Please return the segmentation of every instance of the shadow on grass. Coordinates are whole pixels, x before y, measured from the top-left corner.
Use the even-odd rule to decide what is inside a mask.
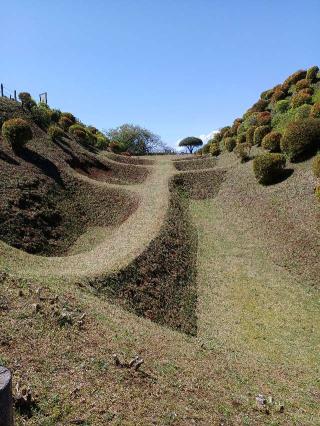
[[[26,147],[22,149],[15,153],[25,161],[30,163],[37,167],[43,173],[47,176],[52,179],[58,184],[64,188],[64,183],[61,177],[60,172],[56,165],[36,152]]]
[[[291,169],[286,169],[284,170],[275,177],[274,177],[273,181],[269,183],[265,183],[264,186],[270,186],[281,183],[282,182],[286,180],[293,174],[294,170],[294,169],[289,168]]]
[[[19,162],[18,162],[13,158],[9,156],[9,155],[2,151],[0,151],[0,159],[10,164],[17,165],[19,165]]]

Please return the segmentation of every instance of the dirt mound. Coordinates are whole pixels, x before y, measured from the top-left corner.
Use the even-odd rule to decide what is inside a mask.
[[[216,164],[216,159],[211,157],[203,158],[199,157],[199,158],[184,159],[176,160],[174,161],[174,165],[176,169],[180,171],[205,169],[214,167]]]
[[[214,197],[217,194],[224,179],[226,172],[224,169],[210,169],[208,170],[204,170],[184,172],[179,174],[175,175],[172,181],[172,186],[179,188],[188,194],[191,198],[196,199],[201,199]]]
[[[63,255],[88,226],[111,226],[120,224],[135,210],[138,204],[137,197],[124,190],[95,186],[76,178],[68,164],[82,173],[94,179],[115,183],[135,183],[145,179],[147,172],[142,168],[137,171],[121,165],[106,164],[71,138],[64,138],[58,142],[53,142],[46,133],[33,123],[28,113],[16,102],[1,98],[0,103],[1,118],[22,117],[28,120],[32,128],[33,138],[19,153],[13,151],[7,141],[0,139],[0,239],[8,244],[31,253],[46,255]]]
[[[120,155],[110,152],[103,154],[112,160],[121,163],[136,165],[152,165],[154,164],[154,160],[146,158],[144,158],[133,156]]]
[[[188,199],[179,192],[176,187],[172,187],[169,208],[166,219],[157,238],[153,240],[145,251],[139,256],[125,269],[117,273],[91,281],[90,285],[98,290],[100,294],[104,294],[139,315],[189,334],[195,335],[197,330],[196,321],[196,307],[195,268],[197,242],[195,233],[189,219],[188,208]]]

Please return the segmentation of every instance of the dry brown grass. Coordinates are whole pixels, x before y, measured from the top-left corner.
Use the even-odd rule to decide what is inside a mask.
[[[216,159],[212,157],[193,157],[189,158],[184,158],[177,160],[173,162],[176,169],[180,171],[198,170],[211,168],[215,166],[216,164]]]

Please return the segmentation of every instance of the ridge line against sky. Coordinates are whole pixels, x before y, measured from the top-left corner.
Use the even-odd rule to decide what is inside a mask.
[[[257,2],[253,0],[236,1],[200,0],[196,1],[184,0],[153,2],[146,0],[101,0],[85,1],[57,0],[53,2],[13,0],[2,5],[3,18],[0,29],[2,43],[1,82],[7,87],[21,91],[29,91],[34,97],[47,90],[50,105],[73,113],[85,123],[94,125],[101,129],[116,127],[126,122],[141,125],[160,135],[165,142],[175,147],[176,141],[187,136],[205,135],[232,122],[236,117],[240,116],[258,99],[261,92],[281,82],[295,70],[320,64],[317,29],[320,12],[320,1],[306,0],[303,5],[295,0]]]

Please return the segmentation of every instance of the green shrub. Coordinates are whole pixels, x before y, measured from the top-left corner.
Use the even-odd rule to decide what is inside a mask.
[[[76,119],[72,113],[67,112],[63,112],[62,114],[61,112],[61,117],[67,117],[73,124],[76,123]]]
[[[274,92],[274,89],[271,89],[267,90],[261,93],[260,98],[264,100],[270,100],[270,99],[272,96]]]
[[[99,133],[98,129],[93,126],[87,126],[87,128],[92,134],[96,134]]]
[[[253,141],[254,145],[260,146],[263,138],[264,138],[264,136],[270,132],[270,127],[266,125],[262,126],[260,126],[255,129],[254,133],[254,137]]]
[[[60,110],[56,109],[52,109],[51,112],[51,121],[55,123],[58,123],[62,113],[61,112]]]
[[[273,108],[274,112],[277,113],[283,113],[287,111],[289,109],[290,105],[290,101],[286,99],[282,100],[281,100],[276,103],[275,104]]]
[[[239,144],[235,147],[233,152],[234,152],[236,156],[240,159],[241,163],[242,163],[246,162],[250,160],[250,157],[251,145],[247,143],[243,143]]]
[[[40,127],[45,130],[47,129],[50,124],[51,120],[51,114],[49,109],[40,104],[38,105],[34,105],[31,109],[31,113],[33,121]]]
[[[64,132],[58,125],[54,124],[48,128],[48,134],[53,141],[59,140],[60,139],[64,136]]]
[[[316,103],[312,106],[311,111],[311,117],[316,118],[320,118],[320,102],[318,103]]]
[[[111,141],[109,145],[109,149],[110,148],[112,152],[117,153],[121,153],[123,150],[122,146],[117,142],[115,142]]]
[[[210,153],[211,141],[210,141],[207,143],[199,150],[197,151],[200,155],[200,153],[205,155]]]
[[[297,92],[303,89],[309,88],[310,86],[310,81],[306,79],[301,79],[303,80],[299,80],[296,84],[295,88]]]
[[[108,138],[103,135],[99,133],[98,133],[96,137],[96,145],[97,149],[101,150],[105,150],[108,146],[109,142]]]
[[[278,113],[273,116],[271,123],[272,129],[281,132],[283,132],[289,123],[295,120],[295,111],[294,109],[290,109],[284,113]]]
[[[310,68],[307,71],[306,79],[312,82],[316,81],[318,72],[319,72],[319,68],[318,66],[314,66]]]
[[[236,140],[234,138],[230,137],[226,137],[223,141],[225,147],[228,152],[232,152],[236,145]]]
[[[289,123],[285,131],[280,144],[281,149],[288,157],[292,162],[301,160],[310,155],[315,153],[320,145],[320,119],[307,118],[307,119],[299,120]]]
[[[304,104],[298,107],[294,110],[294,114],[295,120],[304,119],[309,117],[311,113],[312,106],[309,104]]]
[[[65,116],[61,116],[58,122],[59,126],[66,131],[73,125],[73,123],[69,118]]]
[[[30,125],[24,119],[16,118],[5,121],[2,127],[2,135],[11,145],[14,150],[18,150],[25,145],[25,143],[32,139],[32,131]]]
[[[318,186],[315,191],[316,198],[317,197],[320,201],[320,186]]]
[[[320,103],[320,88],[316,88],[316,90],[315,90],[312,98],[312,102],[315,103]]]
[[[277,181],[281,175],[286,164],[286,160],[284,155],[280,154],[272,153],[266,153],[258,156],[254,158],[253,163],[253,168],[254,174],[259,183],[267,185],[267,184],[271,184]]]
[[[237,142],[238,144],[242,144],[246,142],[246,133],[243,133],[237,136]]]
[[[320,178],[320,154],[318,154],[315,158],[313,162],[312,167],[314,175],[318,178]]]
[[[278,132],[272,131],[265,136],[264,137],[261,144],[262,148],[263,148],[271,152],[279,152],[280,150],[280,143],[282,135]]]
[[[294,109],[295,108],[304,104],[310,103],[312,102],[312,98],[310,94],[303,92],[305,91],[300,91],[293,95],[291,99],[291,105]]]
[[[251,128],[250,126],[246,132],[246,142],[252,146],[254,143],[254,134],[256,127],[252,126]]]
[[[85,129],[85,127],[79,124],[74,124],[69,127],[69,133],[74,136],[77,141],[81,144],[85,146],[91,145],[93,146],[96,139],[90,141],[90,137],[93,135]]]
[[[212,156],[218,156],[220,154],[220,150],[219,145],[218,143],[211,143],[209,151]]]
[[[36,105],[36,103],[32,98],[30,94],[31,93],[25,92],[20,92],[18,95],[18,97],[20,100],[22,104],[22,106],[30,110],[31,110],[32,107]]]

